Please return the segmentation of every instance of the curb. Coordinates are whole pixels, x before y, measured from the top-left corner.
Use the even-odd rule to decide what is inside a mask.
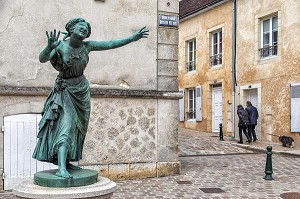
[[[234,145],[241,148],[247,149],[252,151],[261,152],[265,153],[266,151],[266,149],[261,148],[249,145],[240,144],[236,143],[233,143],[229,141],[223,141],[226,142],[228,144]],[[295,156],[300,157],[300,154],[299,153],[295,153],[292,151],[284,151],[276,150],[272,150],[273,155],[274,154],[278,154],[291,156]]]

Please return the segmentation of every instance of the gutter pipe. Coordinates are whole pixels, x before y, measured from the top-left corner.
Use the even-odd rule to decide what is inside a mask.
[[[232,138],[234,138],[236,137],[235,128],[235,120],[236,106],[235,102],[236,86],[237,85],[236,82],[236,17],[237,13],[236,6],[236,0],[232,0],[232,127],[233,133]]]

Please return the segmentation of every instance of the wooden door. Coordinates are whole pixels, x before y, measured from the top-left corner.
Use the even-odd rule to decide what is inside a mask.
[[[12,189],[14,185],[18,184],[24,180],[27,180],[33,177],[34,173],[38,171],[46,170],[51,169],[55,169],[58,167],[49,163],[44,163],[36,160],[32,158],[32,154],[35,148],[36,142],[37,141],[38,123],[41,118],[40,114],[21,114],[19,115],[15,115],[4,117],[4,190]]]

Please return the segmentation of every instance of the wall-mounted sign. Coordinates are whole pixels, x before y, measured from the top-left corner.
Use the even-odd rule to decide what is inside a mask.
[[[178,16],[161,15],[160,15],[159,16],[159,26],[165,26],[174,27],[178,27]]]

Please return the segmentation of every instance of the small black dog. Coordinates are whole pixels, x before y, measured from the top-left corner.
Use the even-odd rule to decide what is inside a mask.
[[[286,147],[292,147],[294,142],[293,138],[292,137],[280,135],[279,137],[279,141],[281,141],[283,146]]]

